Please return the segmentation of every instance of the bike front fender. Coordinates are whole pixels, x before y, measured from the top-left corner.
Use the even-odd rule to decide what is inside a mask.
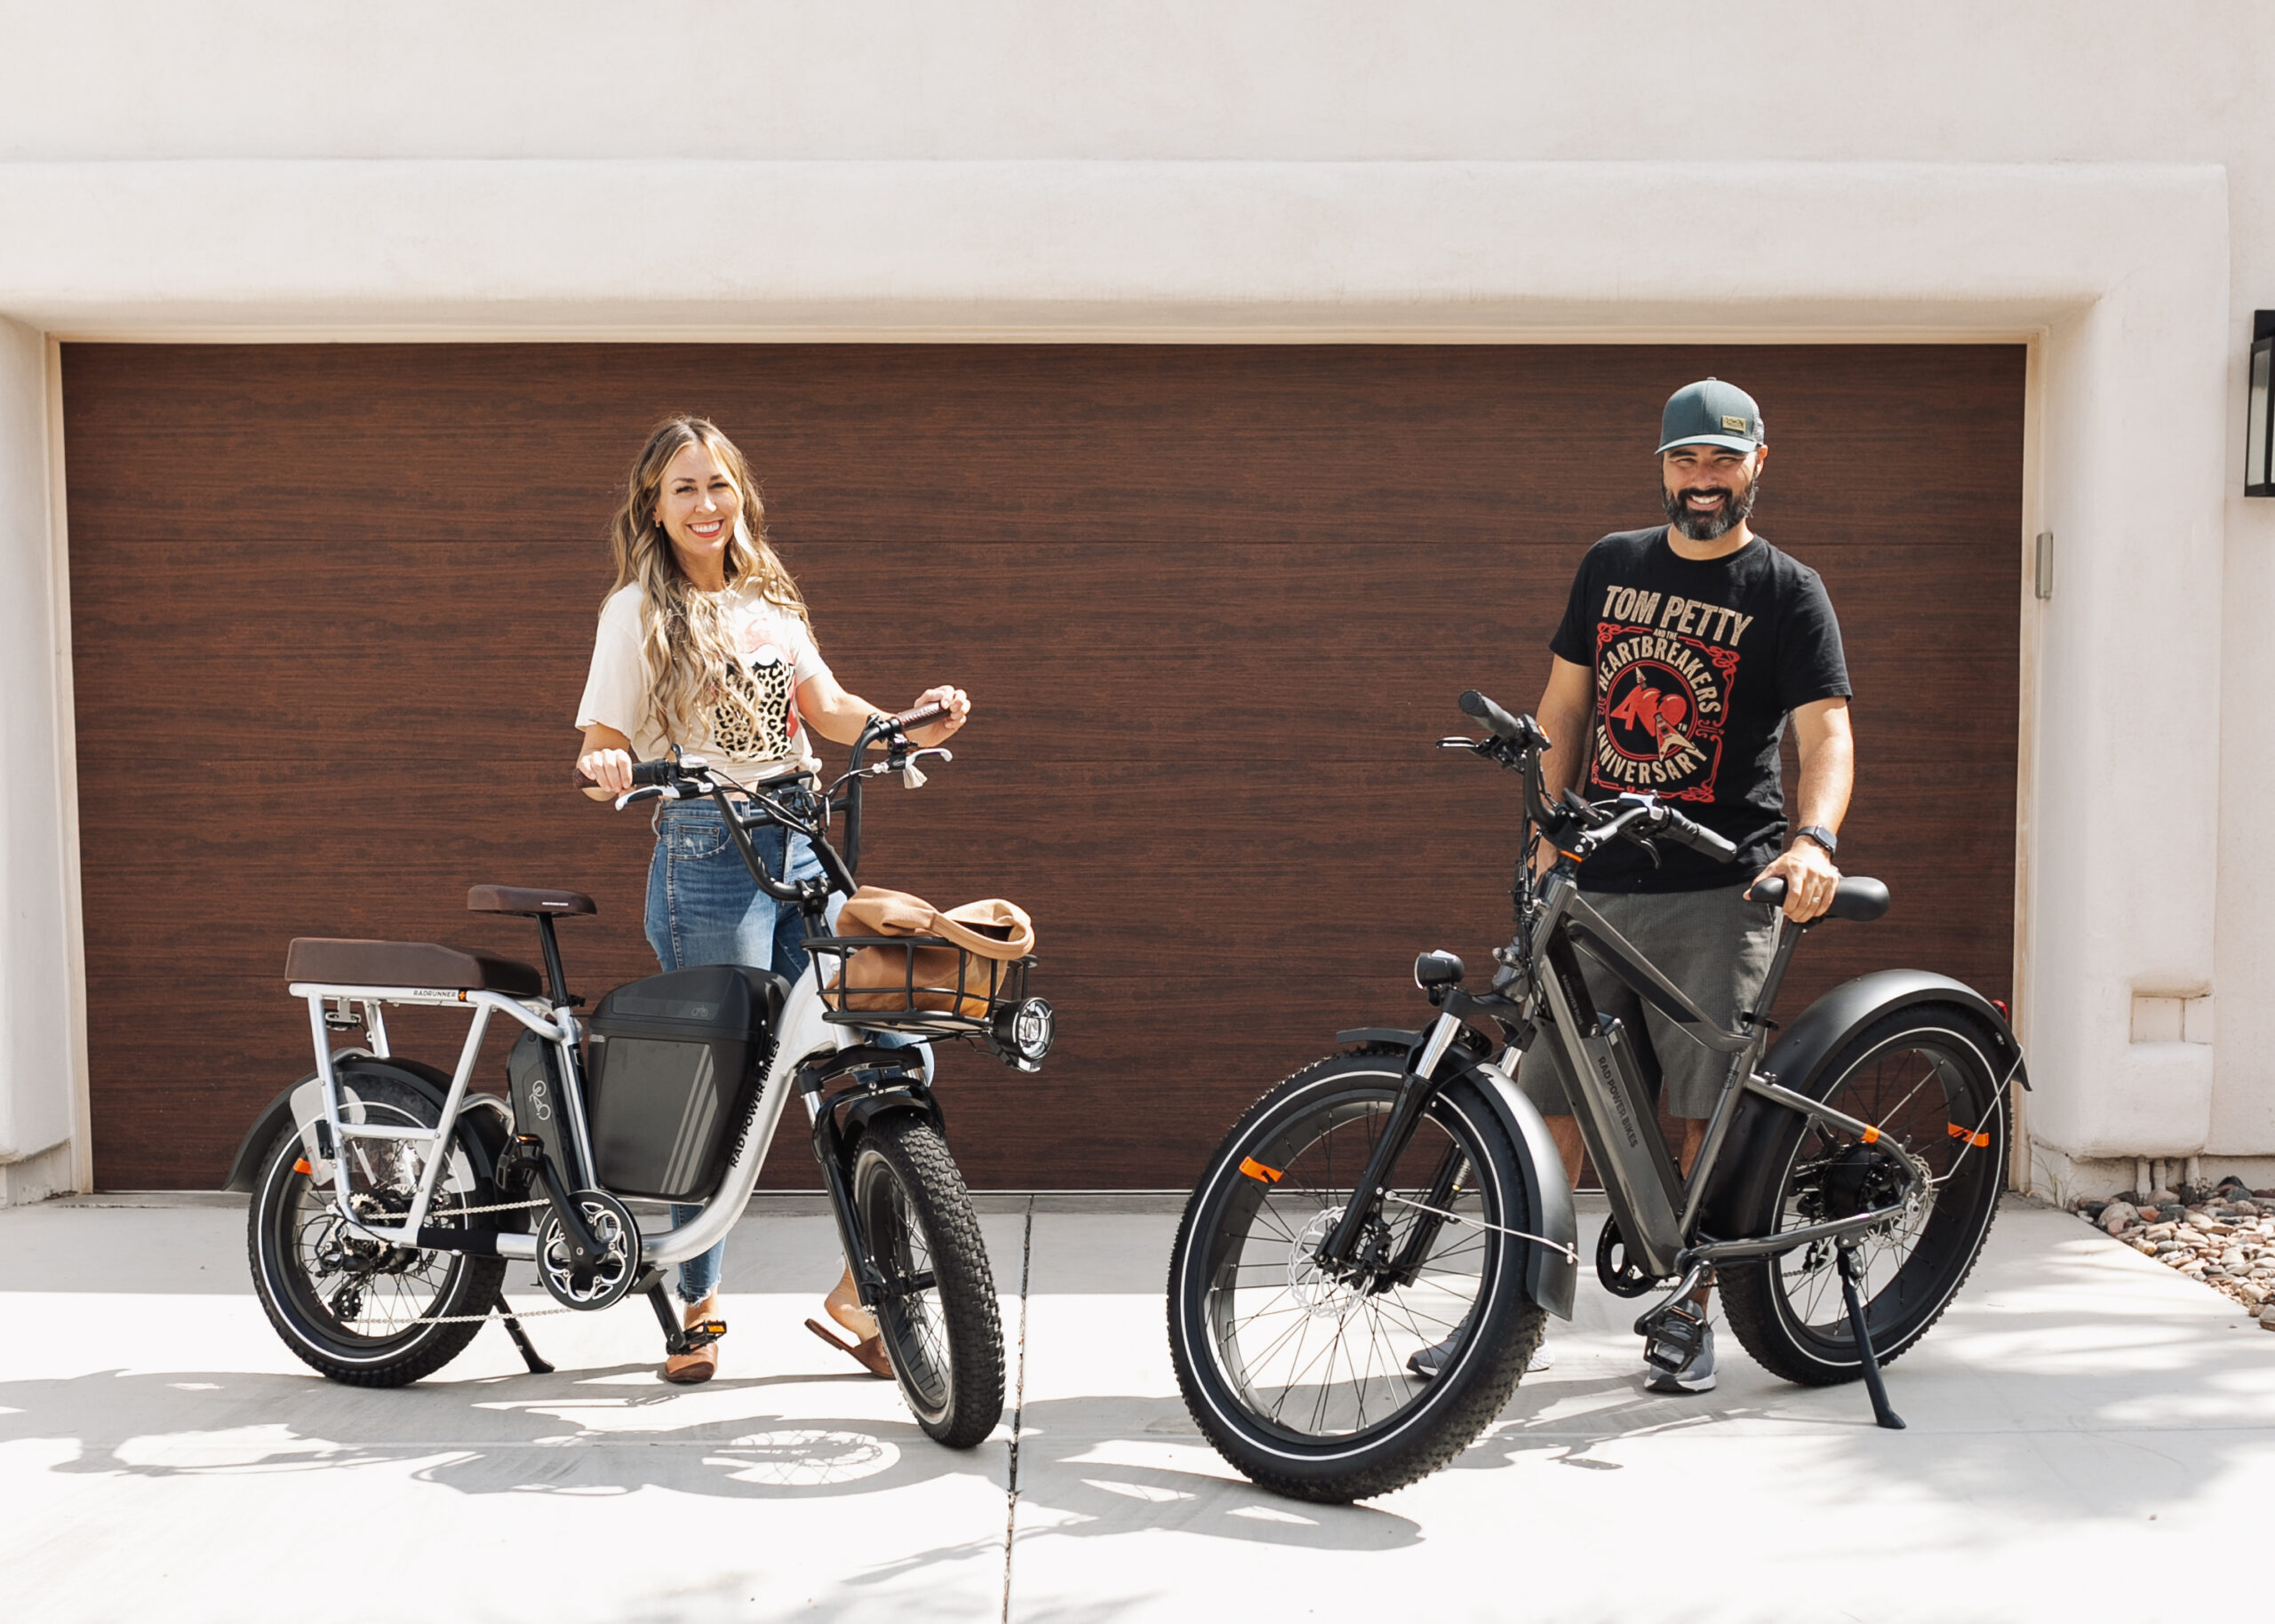
[[[1530,1099],[1495,1066],[1480,1063],[1468,1066],[1464,1072],[1494,1108],[1514,1146],[1520,1171],[1527,1187],[1529,1222],[1515,1224],[1554,1244],[1533,1246],[1527,1277],[1528,1294],[1544,1309],[1568,1321],[1572,1318],[1577,1278],[1576,1214],[1563,1162],[1544,1118]]]

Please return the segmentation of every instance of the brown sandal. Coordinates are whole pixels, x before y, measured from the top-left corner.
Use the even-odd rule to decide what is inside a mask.
[[[818,1322],[810,1318],[804,1321],[806,1327],[819,1338],[851,1357],[875,1376],[890,1379],[893,1373],[882,1335],[874,1335],[858,1342],[843,1340]]]
[[[675,1384],[691,1385],[708,1381],[716,1373],[720,1360],[715,1339],[682,1353],[668,1354],[661,1374],[665,1381]],[[715,1295],[700,1303],[685,1309],[682,1322],[690,1331],[714,1318]]]
[[[878,1338],[879,1328],[874,1314],[861,1304],[858,1286],[849,1267],[825,1299],[824,1308],[829,1317],[858,1341],[866,1341]]]

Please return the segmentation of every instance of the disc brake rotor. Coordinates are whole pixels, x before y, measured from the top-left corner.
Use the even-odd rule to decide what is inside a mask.
[[[1342,1320],[1361,1303],[1365,1294],[1360,1288],[1360,1281],[1350,1277],[1337,1278],[1319,1268],[1315,1255],[1341,1218],[1340,1208],[1323,1208],[1313,1214],[1298,1233],[1290,1247],[1288,1276],[1289,1294],[1306,1314],[1314,1318]]]

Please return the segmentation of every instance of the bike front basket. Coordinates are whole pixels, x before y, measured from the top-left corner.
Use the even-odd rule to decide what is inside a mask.
[[[1031,955],[1008,960],[990,959],[938,936],[809,936],[802,944],[816,958],[826,1019],[831,1023],[928,1035],[990,1037],[1001,1031],[1028,999],[1028,975],[1036,959]]]

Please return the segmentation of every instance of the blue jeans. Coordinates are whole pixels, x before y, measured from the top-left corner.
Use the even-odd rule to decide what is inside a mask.
[[[714,804],[707,801],[662,804],[653,821],[658,836],[647,886],[644,930],[664,971],[711,964],[738,964],[770,969],[794,982],[810,960],[801,943],[807,932],[802,913],[762,892],[746,866]],[[806,839],[770,825],[750,832],[754,848],[770,872],[782,880],[820,876],[821,868]],[[688,1305],[700,1304],[716,1290],[723,1262],[724,1242],[681,1265],[678,1294]],[[691,1222],[703,1209],[701,1205],[674,1204],[674,1225]],[[879,1034],[874,1040],[888,1047],[914,1041],[896,1034]],[[826,914],[834,924],[845,898],[832,896]],[[928,1047],[924,1067],[932,1069]]]

